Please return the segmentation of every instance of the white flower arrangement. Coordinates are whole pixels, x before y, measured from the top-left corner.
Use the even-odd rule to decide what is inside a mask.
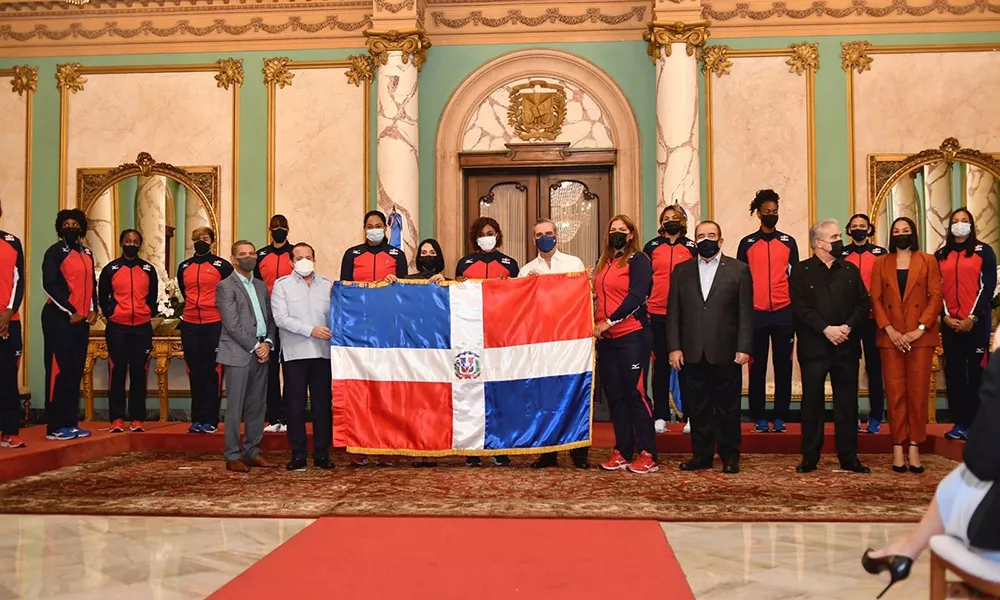
[[[179,288],[176,278],[168,281],[163,288],[158,298],[158,315],[167,319],[174,318],[179,318],[183,311],[184,302],[184,298]]]

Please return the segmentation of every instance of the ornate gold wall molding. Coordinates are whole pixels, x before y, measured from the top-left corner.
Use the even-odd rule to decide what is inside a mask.
[[[523,9],[508,9],[505,15],[493,17],[480,10],[472,10],[462,17],[449,17],[445,11],[435,11],[431,13],[434,25],[451,29],[459,29],[471,26],[476,27],[500,28],[510,25],[521,25],[531,28],[541,27],[547,24],[580,25],[585,23],[611,25],[620,25],[632,20],[642,23],[647,9],[646,5],[636,5],[626,12],[614,15],[604,14],[601,8],[591,7],[581,14],[564,14],[562,8],[548,8],[541,14],[534,16],[525,16]]]
[[[842,69],[847,72],[854,70],[859,74],[870,69],[873,58],[869,55],[870,43],[866,41],[841,42],[842,50],[840,56],[842,63]]]
[[[681,43],[685,44],[687,56],[694,56],[695,52],[704,46],[710,35],[708,28],[710,24],[708,20],[689,23],[681,22],[668,23],[655,21],[648,23],[646,31],[643,35],[643,40],[648,43],[647,53],[655,64],[660,56],[660,49],[667,56],[671,56],[673,43]]]
[[[37,91],[38,81],[38,67],[25,66],[16,66],[12,67],[11,82],[12,91],[20,95]]]
[[[755,11],[749,3],[721,2],[715,3],[703,2],[703,14],[714,21],[723,22],[739,19],[746,19],[758,22],[774,18],[805,19],[813,17],[827,17],[837,19],[847,19],[853,17],[864,17],[883,18],[891,16],[900,16],[923,17],[934,13],[961,16],[974,13],[987,14],[1000,14],[1000,4],[985,0],[975,0],[968,3],[952,2],[948,0],[935,0],[927,4],[912,4],[907,0],[892,0],[888,5],[867,0],[852,0],[839,7],[831,7],[829,2],[773,2],[770,8]],[[737,4],[733,10],[723,10],[726,4]],[[800,4],[802,8],[795,8],[795,4]],[[721,9],[716,11],[715,5]]]
[[[374,59],[369,54],[363,54],[359,55],[350,55],[347,60],[350,64],[350,68],[345,73],[349,82],[360,87],[363,83],[367,86],[371,85],[375,78],[375,71],[376,67]]]
[[[57,71],[55,76],[57,83],[57,88],[60,92],[64,92],[68,91],[74,94],[79,91],[83,91],[87,79],[80,72],[83,66],[81,63],[64,63],[57,65]]]
[[[381,65],[387,65],[389,53],[398,51],[402,53],[402,63],[407,64],[411,59],[419,73],[427,59],[427,51],[432,45],[424,30],[418,29],[400,31],[396,30],[382,31],[368,30],[363,33],[367,39],[366,46],[372,57]]]
[[[701,70],[705,75],[714,74],[718,77],[729,74],[733,65],[732,61],[728,57],[731,48],[727,45],[714,45],[704,47],[700,53],[699,57],[702,63]]]
[[[803,42],[799,44],[792,44],[789,47],[793,55],[785,62],[790,68],[790,72],[799,75],[808,72],[813,74],[817,72],[820,66],[819,59],[819,52],[818,43]]]
[[[281,88],[292,85],[292,80],[295,76],[290,70],[289,65],[292,59],[285,57],[279,57],[275,58],[265,58],[262,72],[264,75],[264,84],[268,86],[272,86],[276,85]]]
[[[244,80],[243,59],[238,59],[229,58],[217,60],[217,73],[215,77],[218,87],[228,90],[231,86],[237,89],[242,86]]]
[[[554,140],[560,135],[566,116],[566,105],[567,97],[564,86],[533,78],[526,83],[513,86],[509,92],[508,123],[522,141],[541,140]],[[528,112],[524,111],[526,103],[533,109]],[[548,91],[536,93],[535,88],[540,88]]]

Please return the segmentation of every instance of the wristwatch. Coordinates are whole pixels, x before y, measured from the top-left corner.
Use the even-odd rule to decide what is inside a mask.
[[[927,330],[926,329],[926,327],[924,324],[920,323],[919,325],[918,323],[918,330],[923,331]]]
[[[978,317],[975,315],[969,315],[969,317],[972,321],[974,324],[978,322]]]

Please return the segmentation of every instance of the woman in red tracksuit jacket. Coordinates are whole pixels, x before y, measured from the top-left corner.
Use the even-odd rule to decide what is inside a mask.
[[[503,244],[503,234],[499,223],[494,218],[481,216],[474,221],[470,227],[468,240],[470,247],[479,249],[460,259],[456,267],[456,280],[472,279],[497,279],[516,278],[519,273],[519,266],[516,260],[499,251]],[[497,455],[490,458],[495,466],[511,466],[509,456]],[[479,456],[468,456],[466,460],[466,466],[477,467],[483,465]]]
[[[653,359],[652,388],[656,431],[664,430],[670,418],[669,389],[673,372],[668,361],[666,319],[671,274],[677,265],[694,257],[696,253],[696,244],[687,237],[687,215],[679,205],[671,205],[664,208],[660,214],[658,235],[646,244],[643,251],[652,261],[652,289],[647,305],[652,333]]]
[[[109,358],[109,416],[111,433],[123,433],[126,414],[125,377],[129,374],[130,384],[127,406],[131,432],[144,432],[143,422],[146,412],[146,384],[153,334],[151,319],[157,312],[158,290],[158,276],[155,268],[138,256],[143,239],[141,233],[134,229],[127,229],[120,234],[122,256],[107,264],[101,271],[98,288],[99,303],[107,322],[105,334]]]
[[[953,211],[945,245],[935,254],[941,271],[944,312],[941,334],[944,357],[944,369],[949,407],[956,425],[944,435],[950,439],[967,439],[968,431],[978,410],[979,398],[978,391],[988,355],[991,329],[991,301],[997,285],[997,258],[990,246],[978,240],[973,215],[965,207]]]
[[[391,283],[408,276],[408,264],[404,251],[388,244],[386,234],[386,217],[381,211],[373,210],[366,213],[363,221],[366,239],[363,243],[348,249],[343,256],[340,280],[345,281],[370,282],[382,282]],[[367,466],[369,461],[366,455],[357,455],[352,460],[348,467],[357,468]],[[376,466],[383,467],[393,466],[392,460],[381,457],[375,457]]]
[[[779,196],[772,189],[759,190],[750,205],[750,213],[758,216],[761,224],[759,230],[743,238],[739,244],[737,259],[749,264],[753,281],[754,317],[753,349],[750,366],[748,398],[751,415],[757,433],[770,431],[765,414],[765,396],[768,350],[772,346],[775,389],[774,393],[773,432],[783,433],[788,419],[791,397],[792,359],[794,331],[788,280],[792,268],[799,260],[797,244],[793,237],[776,229],[778,220]]]
[[[598,338],[597,349],[601,379],[608,395],[615,432],[615,449],[608,461],[601,464],[602,469],[611,471],[625,469],[638,475],[658,471],[652,404],[646,396],[646,380],[652,343],[646,310],[646,302],[652,287],[652,263],[640,249],[635,225],[626,215],[616,215],[610,222],[603,252],[595,270],[596,303],[594,337]],[[633,450],[637,446],[641,453],[632,461]]]

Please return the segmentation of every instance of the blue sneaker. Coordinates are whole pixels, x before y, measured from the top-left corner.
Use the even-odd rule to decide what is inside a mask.
[[[785,433],[786,429],[785,422],[780,419],[775,419],[773,423],[773,427],[772,431],[776,433]]]
[[[48,440],[60,440],[58,441],[72,440],[77,438],[77,434],[75,433],[74,428],[62,428],[51,433],[47,433],[46,438]]]
[[[91,436],[91,431],[78,428],[79,427],[74,427],[70,429],[75,433],[77,438],[83,438]]]
[[[961,425],[955,424],[952,429],[945,434],[945,438],[952,440],[967,440],[968,435],[968,431],[966,427]]]
[[[202,424],[198,423],[192,423],[190,427],[189,428],[188,433],[202,433]]]
[[[217,427],[209,424],[201,424],[201,433],[209,434],[213,434],[217,431]]]
[[[881,421],[876,419],[870,418],[868,422],[867,429],[867,433],[872,434],[879,434],[880,432]]]
[[[761,419],[756,422],[753,432],[758,433],[766,433],[770,432],[767,420]]]

